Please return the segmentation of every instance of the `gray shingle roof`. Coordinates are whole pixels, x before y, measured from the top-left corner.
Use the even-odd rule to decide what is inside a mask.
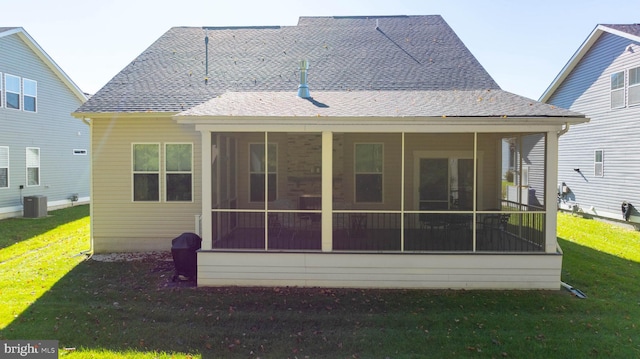
[[[640,24],[604,24],[601,26],[605,26],[615,30],[621,31],[635,36],[640,36]]]
[[[314,91],[312,99],[303,99],[296,96],[296,92],[228,92],[205,103],[178,114],[177,118],[184,116],[284,117],[398,117],[538,117],[585,117],[580,114],[568,110],[545,104],[501,90],[472,90],[466,91],[444,90],[442,91],[368,91],[334,92]]]
[[[402,91],[441,91],[500,90],[498,86],[444,20],[438,15],[425,16],[329,17],[301,17],[297,26],[213,28],[176,27],[169,30],[119,73],[76,112],[83,113],[122,112],[178,112],[192,108],[226,92],[287,92],[295,95],[299,79],[298,64],[301,59],[309,60],[309,85],[312,97],[316,93],[334,93],[342,91],[384,91],[388,93]],[[208,54],[208,77],[206,73],[205,36],[209,37]]]

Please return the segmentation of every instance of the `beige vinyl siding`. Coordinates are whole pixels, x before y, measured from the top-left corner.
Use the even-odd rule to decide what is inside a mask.
[[[187,126],[177,125],[169,116],[156,118],[134,119],[99,119],[93,121],[93,189],[93,228],[94,250],[98,252],[156,250],[170,249],[172,239],[182,233],[195,231],[195,216],[201,212],[201,175],[200,166],[201,158],[200,133],[192,130]],[[133,202],[132,197],[132,143],[158,143],[162,145],[176,142],[193,143],[194,166],[193,179],[193,202],[165,202],[164,197],[165,184],[164,169],[160,173],[161,200],[157,202]],[[161,163],[164,159],[164,151],[161,151]]]
[[[376,254],[296,253],[198,252],[198,286],[226,286],[230,285],[253,286],[283,286],[373,288],[493,289],[532,289],[559,290],[562,254],[508,255],[446,254],[422,254],[418,255],[394,254]]]

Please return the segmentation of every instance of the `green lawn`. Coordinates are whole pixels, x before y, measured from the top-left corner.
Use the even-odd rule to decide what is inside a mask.
[[[640,233],[582,218],[559,214],[560,243],[564,251],[563,280],[587,293],[588,299],[579,299],[564,291],[491,291],[375,290],[304,288],[199,288],[176,286],[170,281],[174,269],[171,262],[155,260],[123,262],[101,262],[84,259],[82,252],[88,249],[88,206],[55,211],[43,219],[15,219],[0,221],[0,339],[59,339],[62,358],[447,358],[455,357],[484,358],[638,358],[640,352]]]

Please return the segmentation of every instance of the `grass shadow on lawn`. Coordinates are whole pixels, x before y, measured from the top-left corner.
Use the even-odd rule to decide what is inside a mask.
[[[58,339],[62,347],[74,347],[79,350],[66,357],[82,357],[82,352],[190,353],[196,357],[209,358],[286,357],[341,358],[458,357],[506,357],[529,358],[554,357],[637,357],[640,350],[638,321],[640,310],[639,264],[561,240],[565,255],[563,279],[587,294],[589,299],[578,299],[563,291],[364,290],[354,289],[300,288],[197,288],[172,285],[173,265],[171,261],[148,260],[125,262],[101,262],[89,260],[79,264],[0,333],[0,339]]]

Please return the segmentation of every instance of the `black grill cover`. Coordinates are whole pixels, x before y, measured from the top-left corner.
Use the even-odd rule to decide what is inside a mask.
[[[172,240],[172,246],[171,250],[176,272],[174,280],[180,275],[188,278],[189,279],[196,279],[197,269],[197,256],[196,251],[201,248],[201,237],[194,233],[184,233]]]

